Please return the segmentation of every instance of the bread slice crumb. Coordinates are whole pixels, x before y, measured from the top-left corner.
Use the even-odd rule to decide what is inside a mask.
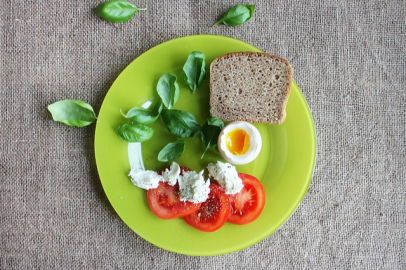
[[[289,96],[293,73],[293,69],[287,60],[281,58],[267,53],[249,52],[236,52],[221,56],[212,61],[210,68],[210,112],[211,116],[215,116],[225,121],[244,121],[258,123],[280,124],[285,120],[286,114],[286,107]]]

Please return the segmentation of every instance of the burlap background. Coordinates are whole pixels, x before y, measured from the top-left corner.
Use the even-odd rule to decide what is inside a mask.
[[[332,269],[406,269],[406,158],[405,135],[406,100],[406,4],[404,0],[392,1],[242,1],[245,4],[257,4],[257,9],[252,21],[239,27],[211,26],[227,9],[241,1],[134,1],[138,7],[148,6],[148,11],[138,13],[130,22],[112,25],[94,16],[94,8],[101,1],[40,1],[2,0],[0,11],[0,106],[1,110],[0,187],[0,269]],[[289,59],[295,70],[294,78],[305,95],[314,117],[318,141],[317,163],[309,192],[289,221],[274,234],[256,245],[237,253],[213,257],[189,257],[165,251],[143,240],[129,229],[117,216],[105,196],[98,177],[94,156],[94,126],[78,129],[53,122],[45,106],[60,99],[79,99],[91,103],[98,112],[103,99],[114,79],[135,58],[150,48],[170,39],[193,34],[215,34],[233,37],[250,43],[266,51]]]

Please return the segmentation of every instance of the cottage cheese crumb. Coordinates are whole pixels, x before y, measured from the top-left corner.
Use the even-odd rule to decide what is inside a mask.
[[[163,181],[163,177],[158,174],[157,172],[149,170],[144,171],[144,170],[136,168],[132,168],[129,174],[131,180],[134,185],[140,188],[148,190],[149,189],[157,188],[158,186],[160,181]]]
[[[173,162],[168,170],[168,167],[162,174],[164,181],[168,182],[169,185],[173,186],[177,183],[180,176],[180,166],[175,162]]]
[[[235,194],[239,192],[243,187],[242,180],[238,177],[238,173],[235,167],[228,163],[223,163],[218,160],[216,164],[212,163],[208,164],[207,168],[209,172],[209,176],[216,180],[225,190],[225,194]]]
[[[194,172],[196,171],[183,172],[183,176],[179,178],[180,196],[180,201],[189,201],[194,203],[198,203],[206,201],[210,192],[209,184],[210,186],[210,180],[205,181],[203,175],[203,170],[199,173]]]

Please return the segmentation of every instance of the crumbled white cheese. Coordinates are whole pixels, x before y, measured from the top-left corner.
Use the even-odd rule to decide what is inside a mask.
[[[133,184],[138,187],[146,190],[156,188],[158,187],[160,181],[163,181],[163,177],[156,172],[155,171],[147,170],[146,171],[138,168],[132,168],[129,174],[130,177]]]
[[[210,192],[209,184],[210,186],[210,180],[205,181],[203,175],[203,169],[199,174],[194,171],[183,172],[183,175],[178,179],[179,183],[180,193],[180,201],[189,201],[194,203],[198,203],[206,201]]]
[[[239,192],[243,187],[242,180],[238,177],[238,173],[235,167],[228,163],[223,163],[218,160],[216,164],[212,163],[208,164],[207,168],[209,172],[209,176],[216,180],[225,190],[225,194],[235,194]]]
[[[168,170],[168,167],[162,174],[164,181],[168,182],[169,185],[173,186],[177,183],[180,176],[180,166],[175,162],[173,162]]]
[[[192,171],[184,172],[180,175],[181,171],[180,167],[177,163],[173,162],[169,169],[166,169],[160,176],[156,171],[144,170],[137,168],[132,168],[129,175],[133,184],[140,188],[148,190],[149,189],[157,188],[160,181],[164,181],[173,186],[178,182],[179,184],[180,201],[189,201],[194,203],[198,203],[206,201],[210,192],[210,179],[205,180],[203,176],[204,170],[199,173]]]

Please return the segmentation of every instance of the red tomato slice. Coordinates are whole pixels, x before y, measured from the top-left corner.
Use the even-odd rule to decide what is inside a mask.
[[[195,212],[188,216],[184,217],[184,220],[190,225],[194,227],[199,230],[206,232],[210,232],[215,231],[221,228],[225,223],[227,219],[230,214],[230,201],[229,197],[225,193],[223,189],[220,185],[216,184],[211,184],[209,196],[207,200],[201,204],[200,208]]]
[[[175,186],[171,186],[166,182],[160,182],[158,187],[155,189],[151,189],[147,191],[147,197],[148,203],[152,212],[158,217],[164,219],[170,219],[187,216],[198,210],[201,204],[202,203],[194,203],[186,201],[180,201],[179,191],[179,187],[178,182]],[[190,169],[186,167],[181,166],[181,173],[184,171],[190,171]],[[160,175],[163,171],[159,172]]]
[[[263,186],[259,180],[253,176],[239,172],[239,176],[242,180],[244,186],[240,192],[236,194],[229,195],[231,203],[231,213],[229,217],[228,216],[228,221],[234,224],[243,225],[252,222],[259,217],[264,207],[265,203],[265,192]]]

